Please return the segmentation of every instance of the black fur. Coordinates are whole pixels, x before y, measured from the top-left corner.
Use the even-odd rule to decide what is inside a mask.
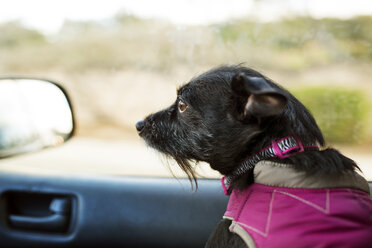
[[[228,231],[232,221],[230,220],[222,219],[210,236],[207,242],[205,247],[222,248],[245,248],[247,247],[243,240],[237,235],[236,234],[229,231]]]
[[[337,150],[325,147],[325,142],[322,134],[314,119],[307,109],[290,93],[269,79],[258,72],[242,66],[222,66],[206,72],[195,78],[178,90],[176,102],[166,109],[149,116],[137,127],[139,134],[150,146],[175,159],[188,176],[196,182],[194,167],[196,161],[205,161],[214,169],[225,175],[229,175],[244,159],[271,144],[272,140],[292,135],[298,137],[304,144],[317,143],[322,147],[321,151],[308,151],[300,153],[285,159],[272,159],[280,163],[292,164],[296,170],[303,171],[309,174],[339,174],[357,169],[357,165],[350,159],[340,154]],[[231,188],[237,187],[244,189],[253,183],[253,170],[235,179],[232,183]],[[183,112],[177,110],[180,99],[189,107]]]

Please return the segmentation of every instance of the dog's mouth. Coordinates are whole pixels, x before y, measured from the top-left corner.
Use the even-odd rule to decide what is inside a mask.
[[[162,142],[159,141],[159,137],[156,133],[154,129],[155,126],[153,122],[149,122],[146,118],[145,120],[141,120],[137,122],[135,126],[137,131],[137,133],[147,146],[151,147],[161,152],[166,153],[162,147],[162,146],[158,144]]]

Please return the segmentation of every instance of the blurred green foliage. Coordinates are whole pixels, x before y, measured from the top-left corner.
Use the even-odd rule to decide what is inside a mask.
[[[372,61],[372,16],[360,16],[350,19],[339,19],[333,18],[315,19],[308,17],[300,17],[289,19],[284,19],[276,22],[266,23],[259,23],[252,21],[242,20],[217,26],[220,32],[220,35],[224,42],[240,43],[242,42],[267,49],[268,48],[275,54],[281,55],[282,62],[293,69],[345,61],[349,60]],[[302,60],[299,56],[303,56]]]
[[[314,116],[325,137],[327,142],[336,143],[342,143],[349,144],[362,143],[368,140],[369,136],[368,130],[369,126],[370,104],[363,91],[357,90],[352,90],[339,88],[321,87],[313,87],[309,88],[305,88],[293,91],[292,93],[307,107]]]
[[[155,70],[167,70],[180,65],[192,65],[196,67],[230,63],[238,63],[243,62],[260,67],[291,70],[299,70],[314,66],[321,66],[338,63],[359,61],[365,63],[372,63],[372,16],[363,16],[345,20],[341,19],[314,19],[310,17],[298,17],[265,23],[244,19],[206,26],[181,26],[173,25],[164,21],[143,19],[123,14],[103,22],[83,22],[67,21],[57,35],[45,36],[37,31],[26,28],[16,22],[0,24],[0,63],[5,71],[58,68],[63,70],[76,71],[95,69],[104,69],[117,70],[137,67]]]
[[[35,30],[28,29],[24,27],[18,22],[12,22],[4,24],[0,24],[0,48],[5,49],[9,49],[16,48],[22,46],[26,46],[38,44],[46,44],[46,39],[42,34]]]

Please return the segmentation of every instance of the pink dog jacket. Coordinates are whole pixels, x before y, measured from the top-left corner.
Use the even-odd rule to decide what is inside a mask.
[[[369,191],[368,184],[362,177],[356,174],[347,175],[343,178],[316,178],[305,179],[304,175],[285,166],[281,166],[270,162],[264,161],[257,164],[254,173],[257,182],[242,192],[234,188],[223,218],[233,220],[229,230],[239,235],[249,247],[312,247],[372,247],[372,201],[367,192]],[[271,178],[276,178],[272,180],[274,185],[267,185]],[[283,169],[284,173],[277,173]]]

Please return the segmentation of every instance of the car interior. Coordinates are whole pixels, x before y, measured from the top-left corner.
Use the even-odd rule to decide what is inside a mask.
[[[269,0],[197,1],[182,0],[135,1],[57,1],[39,0],[35,1],[3,0],[0,6],[0,248],[20,247],[35,248],[67,247],[184,248],[202,248],[225,212],[229,197],[224,194],[219,173],[202,163],[197,164],[197,187],[173,161],[147,146],[136,131],[135,123],[170,104],[176,97],[177,88],[197,75],[220,65],[243,65],[257,70],[268,76],[287,89],[307,107],[314,116],[328,143],[358,163],[372,191],[372,93],[370,81],[372,74],[372,5],[363,0],[345,1],[290,0],[274,1]]]

